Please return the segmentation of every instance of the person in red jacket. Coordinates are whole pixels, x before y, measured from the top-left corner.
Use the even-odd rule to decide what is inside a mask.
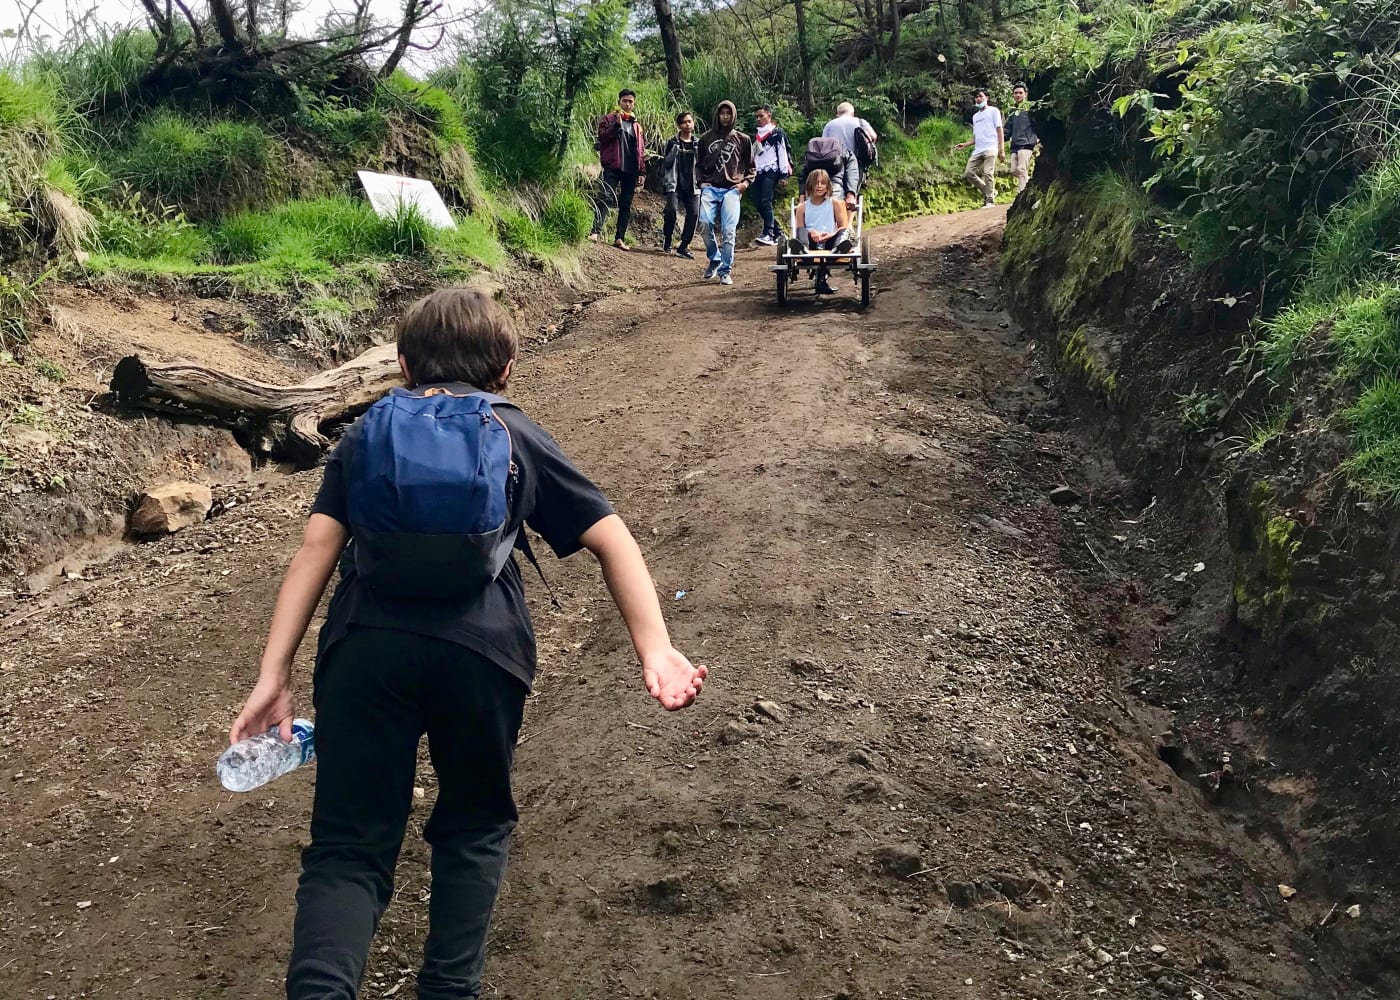
[[[603,169],[602,190],[595,206],[595,220],[591,239],[598,240],[603,230],[609,209],[615,206],[617,210],[614,246],[625,251],[630,249],[625,238],[630,219],[632,202],[635,192],[643,185],[645,169],[645,150],[643,130],[634,113],[636,99],[634,91],[625,88],[619,92],[617,109],[600,120],[595,145]]]

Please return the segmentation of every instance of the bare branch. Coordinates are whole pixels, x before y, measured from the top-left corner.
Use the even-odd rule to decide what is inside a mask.
[[[404,0],[403,21],[397,33],[397,40],[394,48],[378,73],[381,78],[387,78],[395,71],[408,50],[413,32],[427,15],[427,0]]]
[[[197,47],[201,48],[205,47],[205,41],[202,29],[197,20],[186,4],[184,0],[174,0],[174,2],[185,16],[191,27],[194,39]]]

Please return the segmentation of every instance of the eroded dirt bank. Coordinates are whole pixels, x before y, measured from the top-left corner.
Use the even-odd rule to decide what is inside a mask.
[[[638,288],[591,305],[574,331],[524,363],[513,392],[605,488],[644,544],[680,646],[712,667],[711,683],[693,711],[665,717],[643,698],[624,634],[588,561],[546,565],[565,610],[538,601],[542,667],[517,761],[522,823],[494,929],[488,997],[998,998],[1105,997],[1297,998],[1382,996],[1329,961],[1328,937],[1349,932],[1344,919],[1317,926],[1333,901],[1280,896],[1295,877],[1288,849],[1243,817],[1217,812],[1157,755],[1171,720],[1124,698],[1124,662],[1154,637],[1128,613],[1131,582],[1113,577],[1080,533],[1088,514],[1048,499],[1063,484],[1103,507],[1127,502],[1030,378],[1028,346],[1001,314],[992,270],[1004,214],[995,210],[907,222],[878,232],[880,296],[863,318],[849,299],[773,307],[764,254],[742,254],[734,289],[699,283],[698,266],[633,252]],[[319,477],[313,472],[276,482],[222,517],[88,571],[89,589],[0,633],[0,805],[8,819],[0,839],[0,994],[6,997],[245,998],[279,996],[310,791],[309,773],[236,798],[217,788],[211,765],[252,674],[272,596]],[[428,774],[363,996],[408,996],[430,888],[418,832],[435,792]],[[299,677],[309,707],[309,662]]]

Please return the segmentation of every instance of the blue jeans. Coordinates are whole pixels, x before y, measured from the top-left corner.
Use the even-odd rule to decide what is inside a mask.
[[[709,261],[719,264],[719,274],[729,274],[732,268],[737,227],[740,214],[741,192],[734,188],[720,188],[703,184],[701,191],[701,201],[699,217],[700,225]],[[722,244],[717,244],[715,233],[716,224],[722,230]]]

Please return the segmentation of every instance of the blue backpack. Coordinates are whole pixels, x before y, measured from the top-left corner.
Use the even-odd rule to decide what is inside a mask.
[[[397,599],[428,600],[464,600],[479,594],[496,579],[510,558],[520,531],[509,527],[514,492],[520,473],[513,459],[511,434],[493,407],[513,405],[501,397],[454,384],[415,391],[397,388],[371,406],[361,421],[359,440],[351,451],[347,469],[347,499],[356,570],[378,597]]]

